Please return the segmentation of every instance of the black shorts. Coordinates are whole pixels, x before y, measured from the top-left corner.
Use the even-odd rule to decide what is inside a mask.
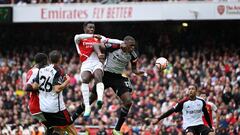
[[[196,135],[201,135],[199,134],[204,135],[208,135],[209,132],[212,132],[211,128],[208,127],[204,125],[199,125],[195,126],[191,126],[189,127],[185,130],[185,134],[189,132],[191,132],[195,134]]]
[[[72,123],[69,112],[65,109],[65,110],[57,112],[58,113],[51,113],[43,112],[43,114],[47,121],[51,126],[67,126],[72,124]]]
[[[111,72],[104,71],[103,82],[105,89],[106,89],[111,87],[117,95],[117,96],[121,97],[120,96],[123,94],[127,92],[132,92],[132,85],[129,79],[125,77],[124,77],[120,74],[111,73]],[[96,95],[96,86],[94,86],[93,91]]]

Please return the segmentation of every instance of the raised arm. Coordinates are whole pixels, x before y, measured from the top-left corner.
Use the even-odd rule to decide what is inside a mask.
[[[80,40],[88,38],[94,37],[94,34],[77,34],[77,36],[76,34],[74,38],[75,44],[79,44]]]
[[[109,38],[101,37],[101,42],[104,43],[116,44],[120,44],[124,43],[124,41],[117,39],[113,39]]]

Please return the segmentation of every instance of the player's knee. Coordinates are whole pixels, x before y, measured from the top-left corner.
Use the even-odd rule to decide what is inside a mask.
[[[191,132],[187,132],[186,135],[195,135]]]
[[[95,74],[94,79],[96,84],[100,82],[102,82],[102,77],[104,77],[100,74]]]
[[[215,132],[209,132],[208,135],[215,135]]]
[[[90,81],[90,77],[88,76],[82,76],[81,79],[82,79],[82,83],[89,83]]]
[[[95,80],[95,84],[102,82],[102,76],[97,76],[93,79]]]

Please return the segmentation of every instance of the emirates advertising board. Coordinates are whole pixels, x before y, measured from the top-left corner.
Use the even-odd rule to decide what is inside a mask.
[[[101,22],[108,21],[106,22],[117,21],[156,21],[179,20],[203,20],[240,19],[240,3],[228,3],[230,2],[222,3],[198,2],[144,2],[140,3],[131,3],[109,4],[104,5],[100,4],[46,4],[24,5],[18,5],[13,7],[13,22],[75,22],[94,21]]]

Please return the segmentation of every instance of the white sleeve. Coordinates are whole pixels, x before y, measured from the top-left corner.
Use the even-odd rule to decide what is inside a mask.
[[[83,39],[94,37],[93,36],[93,34],[76,34],[74,38],[75,44],[78,44],[82,38]]]
[[[215,104],[211,102],[207,102],[211,105],[212,110],[215,112],[217,111],[217,108]]]
[[[107,43],[114,44],[120,44],[124,43],[124,41],[116,39],[109,39],[105,42]]]
[[[108,39],[108,38],[105,37],[101,35],[101,39],[100,42],[102,43],[106,43]]]
[[[31,74],[29,79],[27,80],[26,84],[32,84],[34,79],[36,78],[39,70],[38,68],[34,68],[33,70],[32,68],[32,74]]]

